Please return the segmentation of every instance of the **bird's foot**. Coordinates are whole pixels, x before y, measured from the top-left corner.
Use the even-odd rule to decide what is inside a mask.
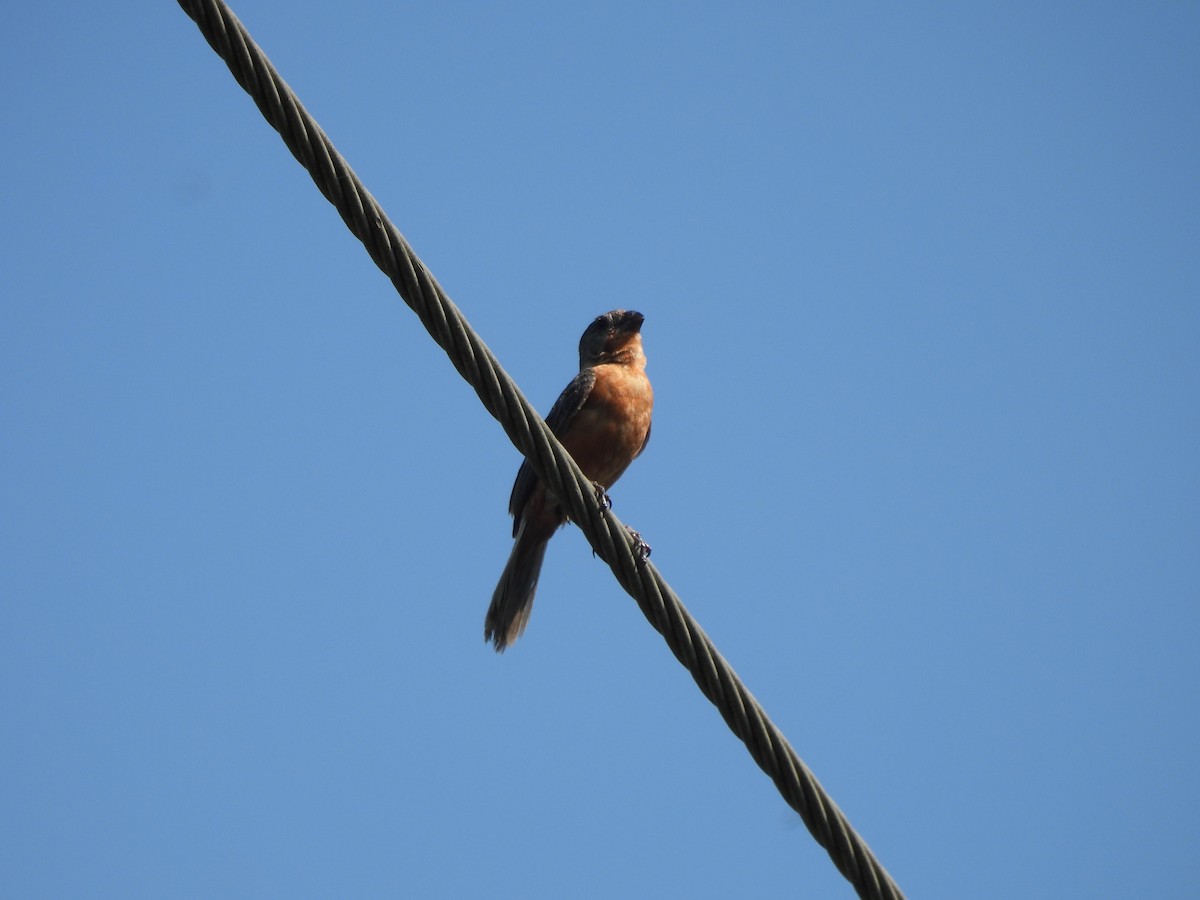
[[[611,499],[607,493],[605,487],[598,482],[593,481],[592,486],[594,490],[596,498],[604,510],[608,510],[612,508],[612,503]]]
[[[625,527],[633,543],[633,550],[635,558],[639,565],[644,564],[648,559],[652,552],[652,548],[642,537],[639,532],[628,526]]]

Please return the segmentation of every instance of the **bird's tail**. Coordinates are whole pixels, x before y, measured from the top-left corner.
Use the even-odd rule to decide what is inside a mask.
[[[522,529],[516,539],[508,561],[495,591],[485,619],[485,641],[493,642],[496,652],[502,652],[522,634],[528,622],[547,546],[548,540],[529,535]]]

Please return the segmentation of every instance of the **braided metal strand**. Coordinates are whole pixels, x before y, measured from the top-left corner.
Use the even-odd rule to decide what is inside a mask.
[[[483,403],[552,491],[627,592],[738,737],[861,897],[895,899],[904,896],[884,869],[651,563],[638,561],[631,536],[615,515],[601,507],[588,480],[379,206],[227,6],[219,0],[177,0],[236,78],[364,247]]]

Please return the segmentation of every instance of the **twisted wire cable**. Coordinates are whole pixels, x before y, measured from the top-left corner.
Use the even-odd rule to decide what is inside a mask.
[[[651,563],[639,559],[633,537],[615,515],[601,505],[591,484],[379,206],[226,4],[218,0],[177,0],[312,179],[448,357],[550,490],[559,498],[591,544],[697,684],[810,831],[860,897],[896,900],[904,896],[893,880]]]

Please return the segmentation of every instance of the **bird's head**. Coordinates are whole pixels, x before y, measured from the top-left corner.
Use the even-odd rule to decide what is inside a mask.
[[[645,318],[640,312],[629,310],[614,310],[597,317],[587,328],[580,339],[579,349],[581,369],[606,363],[635,361],[640,358],[641,364],[645,362],[640,333]]]

